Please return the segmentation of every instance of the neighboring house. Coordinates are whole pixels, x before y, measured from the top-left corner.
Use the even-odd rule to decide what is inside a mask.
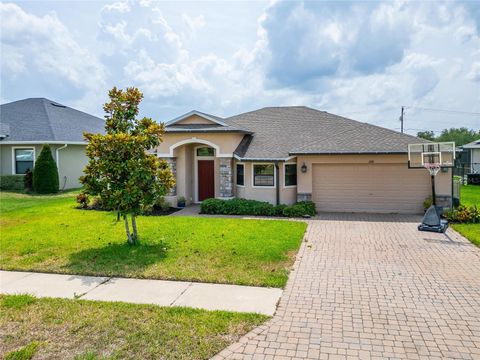
[[[462,146],[464,152],[465,151],[469,151],[470,153],[470,168],[472,173],[480,173],[480,139],[479,139],[467,144],[466,144]]]
[[[421,213],[423,201],[432,193],[429,173],[423,169],[407,169],[407,144],[426,141],[412,136],[306,107],[269,107],[226,118],[193,111],[167,122],[164,142],[156,149],[158,157],[168,161],[176,176],[177,184],[167,198],[174,204],[180,196],[186,197],[187,203],[195,203],[211,197],[226,199],[235,197],[289,204],[303,200],[315,201],[318,211],[356,212]],[[445,169],[437,175],[436,185],[439,202],[450,205],[452,190],[452,169]]]
[[[104,120],[44,98],[31,98],[0,105],[0,175],[24,174],[26,170],[34,167],[36,157],[40,154],[41,149],[44,144],[49,144],[52,149],[52,154],[57,164],[61,189],[80,187],[79,179],[87,162],[85,151],[86,144],[83,137],[83,131],[98,133],[104,131]]]

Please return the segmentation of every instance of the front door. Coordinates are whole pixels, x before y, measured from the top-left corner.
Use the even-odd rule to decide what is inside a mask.
[[[202,201],[206,199],[215,197],[214,176],[214,160],[198,160],[198,200]]]

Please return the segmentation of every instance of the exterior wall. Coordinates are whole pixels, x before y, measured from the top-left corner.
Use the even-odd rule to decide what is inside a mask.
[[[298,175],[297,179],[298,185],[299,200],[311,198],[312,190],[312,180],[313,164],[355,164],[368,163],[372,162],[378,164],[384,163],[387,164],[404,164],[407,168],[407,155],[314,155],[310,156],[299,156],[297,159]],[[450,168],[447,172],[439,172],[436,178],[436,192],[439,199],[439,204],[449,205],[452,189],[452,171]],[[300,168],[304,163],[307,167],[307,173],[301,173]],[[426,178],[430,176],[426,170],[418,169],[413,169],[410,171],[424,171]]]
[[[182,120],[175,123],[176,124],[183,124],[181,125],[188,124],[216,124],[216,123],[197,115],[192,115]]]
[[[472,149],[471,150],[471,162],[472,172],[476,173],[480,173],[480,148],[474,148]]]
[[[269,202],[275,205],[276,201],[276,188],[262,187],[253,187],[253,180],[252,178],[253,166],[256,162],[244,161],[246,162],[234,161],[234,193],[237,198],[241,198],[250,199]],[[279,162],[279,179],[280,183],[279,194],[279,202],[282,204],[292,204],[296,202],[297,187],[292,187],[284,188],[284,173],[283,162]],[[243,163],[245,167],[245,186],[240,186],[236,185],[236,163]],[[298,180],[298,173],[299,169],[297,164],[297,182]],[[294,160],[286,163],[295,162]]]
[[[163,157],[170,157],[170,146],[178,143],[182,141],[189,141],[191,143],[197,142],[194,140],[200,140],[198,145],[202,145],[201,140],[203,140],[214,144],[218,146],[220,155],[225,154],[231,155],[227,157],[232,157],[234,152],[244,135],[240,133],[166,133],[164,137],[163,141],[157,149],[158,156]]]
[[[68,145],[66,148],[59,150],[59,159],[56,158],[56,149],[64,146],[61,144],[51,144],[52,155],[56,162],[58,168],[60,189],[64,188],[66,189],[82,187],[78,179],[83,174],[83,170],[87,162],[87,158],[85,154],[85,145]],[[27,145],[23,144],[15,145],[6,145],[0,144],[0,175],[9,175],[13,174],[12,160],[13,158],[13,148],[35,148],[35,157],[37,158],[41,151],[43,145],[39,144],[33,145]]]

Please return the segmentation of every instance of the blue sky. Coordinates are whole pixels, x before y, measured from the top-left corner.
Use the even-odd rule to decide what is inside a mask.
[[[307,2],[199,1],[163,2],[142,0],[138,1],[37,1],[1,2],[1,103],[28,97],[45,97],[100,116],[107,91],[111,87],[138,86],[145,94],[141,113],[162,122],[194,109],[222,116],[227,116],[265,106],[305,105],[385,127],[399,129],[400,106],[406,105],[405,128],[413,134],[422,129],[438,130],[455,126],[480,127],[480,117],[466,114],[449,114],[422,110],[418,108],[437,108],[480,113],[480,2]]]

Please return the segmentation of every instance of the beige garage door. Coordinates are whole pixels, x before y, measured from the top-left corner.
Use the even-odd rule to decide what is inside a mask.
[[[313,168],[313,192],[312,197],[317,206],[317,211],[338,212],[368,212],[391,213],[422,213],[424,199],[431,194],[430,176],[424,169],[409,170],[405,164],[317,164]]]

